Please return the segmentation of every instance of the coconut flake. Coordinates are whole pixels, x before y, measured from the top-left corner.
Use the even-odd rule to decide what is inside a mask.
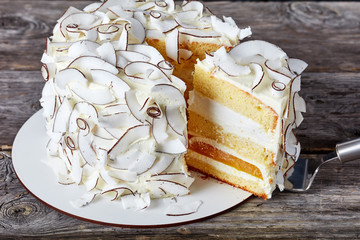
[[[263,79],[264,75],[264,73],[263,69],[261,65],[257,63],[250,63],[250,67],[252,68],[255,73],[255,78],[253,82],[252,88],[252,92],[256,87],[258,87]]]
[[[171,128],[178,134],[182,136],[184,135],[184,131],[186,130],[186,119],[184,119],[184,118],[178,107],[174,106],[168,106],[166,107],[165,108],[165,115],[168,123]]]
[[[101,84],[108,87],[113,89],[114,95],[119,99],[124,99],[125,95],[125,92],[130,90],[129,86],[126,82],[110,72],[109,72],[105,70],[97,69],[95,70],[91,70],[92,80],[96,83]]]
[[[54,80],[54,84],[56,88],[58,93],[62,96],[66,96],[68,95],[67,86],[70,82],[75,82],[80,85],[87,86],[88,82],[85,76],[80,70],[72,68],[68,68],[62,70],[57,73]]]
[[[247,66],[243,66],[236,63],[232,56],[229,55],[226,51],[225,47],[221,47],[221,48],[217,50],[214,54],[213,61],[214,59],[214,64],[220,68],[225,73],[230,76],[238,76],[250,74],[251,72],[250,68]]]
[[[151,92],[155,98],[156,97],[163,99],[163,101],[167,103],[166,105],[181,106],[186,106],[186,102],[182,92],[179,89],[172,85],[166,84],[157,84],[151,88]]]
[[[282,97],[284,93],[285,88],[286,90],[286,85],[284,83],[276,81],[273,81],[271,85],[272,95],[276,97]]]
[[[56,133],[62,133],[66,132],[68,120],[72,111],[72,107],[67,99],[65,98],[62,102],[58,110],[57,111],[55,116],[54,119],[52,131]]]
[[[157,145],[156,150],[158,152],[170,154],[178,154],[185,153],[187,149],[186,148],[184,144],[181,140],[177,138],[178,139],[169,140],[164,142]]]
[[[269,76],[273,79],[284,84],[285,85],[287,85],[291,80],[292,79],[291,76],[289,76],[279,71],[275,70],[270,66],[269,67],[268,61],[265,61],[265,67]]]
[[[126,103],[129,109],[132,114],[137,120],[141,122],[145,122],[146,118],[146,116],[140,111],[142,107],[139,103],[137,98],[136,95],[136,91],[128,91],[126,92],[125,93],[125,97]]]
[[[86,102],[79,102],[75,104],[68,121],[68,131],[70,132],[74,132],[76,131],[78,126],[77,124],[77,120],[80,116],[81,113],[82,118],[85,118],[95,123],[98,123],[98,113],[94,105],[90,103]]]
[[[153,165],[149,170],[148,172],[151,174],[159,174],[163,172],[172,164],[175,159],[175,157],[171,155],[163,154],[160,157]]]
[[[129,166],[129,171],[136,172],[138,175],[143,173],[149,170],[153,165],[156,159],[156,156],[153,155],[148,153],[142,152],[140,152],[140,154],[137,159],[133,159],[133,163]]]
[[[229,51],[230,55],[235,59],[242,59],[257,55],[261,55],[265,58],[269,60],[273,60],[287,58],[287,56],[285,52],[281,49],[275,45],[261,40],[251,40],[253,41],[248,41],[241,43]]]
[[[148,62],[150,59],[151,58],[142,53],[133,51],[128,51],[120,50],[116,52],[118,59],[119,60],[117,66],[121,68],[124,68],[128,63],[137,61],[144,62]]]
[[[73,93],[74,93],[79,97],[84,100],[93,104],[103,105],[112,103],[115,99],[109,88],[105,87],[100,87],[92,89],[83,86],[79,84],[75,84],[77,85],[73,85],[71,89]]]
[[[128,46],[128,51],[132,51],[144,54],[145,55],[150,58],[149,64],[150,63],[155,64],[155,65],[164,60],[164,58],[154,47],[141,44],[132,44]]]
[[[185,61],[191,58],[193,54],[192,51],[185,49],[179,49],[179,59],[185,60]]]
[[[116,170],[110,169],[108,173],[109,173],[110,176],[117,179],[121,181],[130,182],[134,182],[136,181],[138,177],[136,173],[137,172],[133,172],[126,170]]]
[[[133,17],[133,12],[124,10],[122,6],[116,5],[109,7],[106,9],[113,14],[116,18],[120,18]]]
[[[72,169],[70,173],[70,175],[76,184],[80,184],[82,176],[82,167],[80,165],[80,158],[78,152],[76,152],[73,156],[72,165]]]
[[[139,150],[135,149],[130,149],[124,153],[116,156],[116,158],[107,162],[108,165],[114,168],[122,170],[128,170],[131,165],[132,163],[133,165],[134,160],[138,159],[141,153]]]
[[[198,16],[201,18],[203,14],[204,10],[204,6],[201,2],[197,1],[188,1],[187,3],[182,6],[183,11],[196,11]]]
[[[189,188],[192,183],[194,182],[194,178],[190,177],[187,175],[183,173],[163,173],[165,174],[160,174],[152,176],[151,180],[165,180],[179,183],[179,184],[183,185],[188,188]]]
[[[294,107],[296,111],[302,112],[306,112],[306,105],[305,100],[301,97],[300,97],[298,93],[295,93],[294,96]]]
[[[86,124],[87,127],[84,129],[80,129],[78,136],[78,144],[81,155],[86,162],[91,166],[93,167],[97,164],[96,163],[98,160],[96,153],[93,148],[91,143],[92,143],[91,135],[87,133],[90,130]]]
[[[232,19],[233,18],[229,18],[223,17],[225,21],[221,21],[220,19],[213,15],[214,16],[210,16],[211,21],[213,28],[215,31],[223,34],[226,36],[231,39],[236,39],[239,34],[240,30]]]
[[[70,35],[72,33],[78,33],[79,28],[80,29],[89,29],[94,26],[98,24],[100,20],[96,15],[84,12],[77,12],[79,13],[74,13],[69,15],[63,19],[60,23],[60,30],[61,34],[65,37]]]
[[[193,29],[179,28],[179,33],[182,34],[191,36],[201,38],[215,38],[222,37],[220,36],[222,35],[215,31],[199,29]]]
[[[297,76],[292,80],[291,85],[291,92],[297,92],[301,90],[301,76],[299,75]]]
[[[152,126],[151,128],[153,137],[157,143],[161,143],[169,137],[170,136],[166,133],[167,123],[166,118],[164,117],[160,118],[153,118]]]
[[[137,125],[141,124],[141,122],[140,122],[130,114],[128,113],[116,113],[118,114],[113,114],[101,116],[99,119],[99,126],[101,126],[103,128],[128,128]]]
[[[173,73],[174,67],[169,61],[163,60],[159,62],[158,62],[157,66],[168,76],[169,76]]]
[[[289,68],[289,70],[293,73],[297,75],[299,75],[307,68],[308,64],[305,62],[301,60],[292,58],[289,58],[287,61]]]
[[[87,40],[83,40],[74,43],[69,47],[67,55],[72,58],[77,58],[81,56],[96,56],[96,50],[99,46],[100,48],[100,44],[96,42]]]
[[[252,34],[251,28],[250,27],[246,27],[248,28],[240,29],[238,37],[239,37],[239,40],[242,40],[246,38],[251,36]]]
[[[192,202],[185,204],[173,204],[169,205],[165,211],[165,214],[168,216],[182,216],[196,213],[201,205],[203,201],[199,200],[197,201]]]
[[[166,49],[166,53],[169,58],[179,63],[179,31],[176,29],[174,29],[174,30],[167,34],[166,43],[165,42]]]
[[[122,205],[124,209],[131,209],[135,211],[138,211],[146,208],[150,206],[150,197],[149,193],[140,193],[142,194],[137,194],[133,195],[131,194],[123,196],[121,198]]]
[[[103,43],[100,47],[99,46],[96,50],[100,57],[107,62],[115,66],[116,66],[116,57],[115,50],[113,46],[110,42],[105,42],[107,43]]]
[[[175,14],[173,14],[173,16],[175,20],[181,27],[189,29],[198,29],[202,27],[198,25],[196,20],[195,19],[198,15],[199,14],[198,11],[194,11],[190,10],[191,11],[187,11],[179,12]]]
[[[167,33],[173,30],[180,25],[173,19],[168,19],[160,20],[156,19],[152,21],[152,25],[158,30],[163,33]]]
[[[159,188],[163,189],[166,193],[177,196],[181,196],[189,194],[189,189],[185,186],[179,183],[173,181],[161,179],[156,179],[158,180],[152,180],[148,182],[148,185],[152,188]]]
[[[79,199],[72,201],[71,202],[72,205],[77,208],[83,207],[91,203],[95,198],[97,194],[91,193],[86,193],[82,195]]]
[[[103,20],[103,24],[98,25],[96,28],[97,33],[100,41],[104,42],[106,41],[110,41],[114,39],[114,37],[116,37],[122,26],[122,25],[115,24],[111,23],[104,23],[104,21]]]
[[[130,25],[128,24],[127,23],[124,27],[120,36],[116,50],[127,50],[129,42],[129,39],[128,32],[130,28]]]
[[[110,72],[114,74],[116,74],[118,73],[118,69],[113,65],[109,63],[98,57],[88,56],[83,56],[76,58],[74,61],[69,64],[68,68],[72,68],[89,69],[87,70],[96,69],[102,69]]]
[[[147,125],[138,125],[140,126],[135,126],[127,130],[127,131],[117,142],[109,151],[108,154],[109,154],[111,159],[115,159],[117,155],[125,151],[130,145],[136,141],[140,141],[139,140],[148,138],[150,133],[150,127]]]
[[[130,22],[131,27],[130,29],[130,33],[134,36],[137,41],[133,43],[143,43],[145,39],[145,30],[142,24],[137,20],[133,18],[127,17],[128,18],[124,18],[129,22]]]

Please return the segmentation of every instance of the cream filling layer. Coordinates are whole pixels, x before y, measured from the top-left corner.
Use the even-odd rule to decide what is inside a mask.
[[[189,145],[194,142],[203,142],[207,144],[211,145],[218,149],[222,151],[230,154],[237,158],[238,158],[253,165],[259,169],[262,175],[265,182],[269,182],[271,179],[275,180],[275,175],[270,168],[258,163],[239,154],[235,151],[227,147],[217,143],[217,142],[211,139],[206,138],[202,137],[192,137],[189,141]]]
[[[196,155],[196,158],[201,161],[205,163],[203,164],[208,164],[217,169],[228,174],[235,176],[238,178],[241,178],[247,181],[256,183],[257,184],[263,189],[268,198],[270,198],[272,192],[275,188],[275,180],[272,184],[268,183],[267,179],[262,180],[247,173],[238,170],[234,168],[220,162],[216,161],[212,159],[190,150],[192,154]]]
[[[279,129],[281,124],[279,124],[280,119],[278,122],[277,127],[274,133],[268,132],[263,128],[256,122],[208,98],[202,95],[194,90],[190,92],[189,99],[189,110],[194,112],[207,119],[221,126],[224,131],[232,134],[237,135],[242,138],[248,139],[253,142],[258,144],[263,147],[277,153],[279,147],[278,140],[280,136]]]

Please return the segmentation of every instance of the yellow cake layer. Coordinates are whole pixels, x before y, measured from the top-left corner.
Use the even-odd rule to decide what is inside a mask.
[[[201,155],[189,149],[186,156],[186,160],[189,167],[193,169],[197,170],[203,173],[234,186],[250,192],[264,199],[268,198],[260,181],[254,181],[249,179],[245,179],[233,174],[225,172],[225,171],[218,167],[215,167],[209,163],[213,160],[211,158]]]
[[[193,83],[193,87],[196,91],[209,98],[249,118],[263,126],[266,131],[275,131],[277,124],[278,115],[276,113],[271,107],[265,105],[258,99],[252,96],[247,92],[242,90],[230,83],[221,79],[215,77],[205,70],[197,65],[195,65],[195,69]]]
[[[198,136],[214,140],[218,143],[233,150],[246,159],[251,159],[254,163],[263,165],[268,168],[272,168],[275,167],[275,154],[271,151],[264,148],[260,146],[255,143],[251,142],[247,139],[240,138],[240,137],[231,133],[224,132],[222,127],[206,119],[192,111],[188,111],[188,131],[190,135],[194,136]]]
[[[184,42],[180,44],[180,49],[185,49],[189,50],[194,54],[187,60],[180,60],[180,63],[177,62],[167,57],[166,52],[165,39],[156,39],[146,38],[146,42],[151,46],[155,47],[164,57],[165,59],[173,64],[175,68],[173,74],[181,79],[186,83],[187,87],[185,94],[186,99],[188,99],[188,92],[193,89],[193,73],[197,59],[203,60],[205,57],[205,52],[210,52],[215,51],[222,46],[217,44],[212,43],[196,42],[195,41],[191,42]],[[226,47],[227,51],[231,47]]]

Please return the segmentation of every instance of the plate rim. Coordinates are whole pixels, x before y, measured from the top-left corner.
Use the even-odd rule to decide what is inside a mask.
[[[164,223],[152,225],[152,224],[145,225],[141,224],[125,224],[109,222],[101,221],[77,215],[54,206],[46,201],[42,199],[30,190],[23,181],[19,175],[16,169],[16,164],[14,164],[14,159],[18,158],[13,156],[17,152],[19,137],[29,123],[30,120],[43,111],[44,110],[40,109],[28,118],[18,131],[13,142],[13,146],[11,159],[12,159],[11,163],[15,174],[20,183],[32,196],[43,204],[63,214],[79,220],[95,224],[98,224],[112,227],[135,228],[155,228],[170,227],[184,225],[198,222],[206,220],[231,211],[251,198],[254,194],[248,193],[249,195],[239,202],[229,207],[217,212],[205,216],[187,220],[169,223]],[[205,175],[201,172],[190,169],[191,172],[196,172],[205,176],[212,179],[217,180],[209,176]]]

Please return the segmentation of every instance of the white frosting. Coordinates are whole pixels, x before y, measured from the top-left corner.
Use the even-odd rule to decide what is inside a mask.
[[[261,146],[274,152],[278,151],[278,140],[280,136],[279,131],[271,132],[267,131],[258,123],[252,120],[245,116],[233,111],[227,107],[220,104],[219,103],[208,98],[195,91],[191,91],[189,97],[189,110],[195,112],[206,119],[216,123],[222,127],[224,132],[231,133],[238,136],[242,138],[248,139],[255,143],[259,144]]]

